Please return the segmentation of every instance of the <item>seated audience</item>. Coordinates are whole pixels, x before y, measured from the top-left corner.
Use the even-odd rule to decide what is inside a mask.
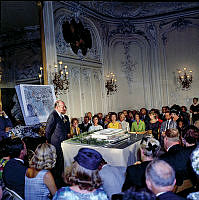
[[[6,138],[1,141],[0,142],[0,199],[4,196],[3,193],[5,187],[2,177],[3,170],[7,162],[9,161],[10,157],[8,146],[10,141],[11,141],[11,138]]]
[[[194,126],[198,128],[199,130],[199,120],[197,120],[196,122],[195,120]]]
[[[131,132],[144,132],[145,130],[145,122],[141,120],[140,121],[140,117],[138,113],[136,113],[134,119],[135,117],[135,120],[132,124],[131,128]]]
[[[174,124],[173,128],[178,128],[178,122],[180,119],[180,115],[179,111],[178,111],[174,109],[173,108],[170,112],[171,114],[171,118]]]
[[[184,131],[185,131],[186,127],[184,124],[184,122],[181,118],[178,122],[178,125],[177,125],[179,132],[179,133],[181,137]]]
[[[145,125],[149,120],[150,122],[150,119],[148,115],[148,110],[145,108],[141,108],[140,111],[140,119],[145,122]]]
[[[89,122],[89,118],[90,117],[86,116],[85,115],[84,120],[79,126],[81,132],[83,133],[84,132],[88,132],[89,127],[93,125],[90,123]]]
[[[157,115],[153,110],[149,112],[150,121],[147,123],[146,124],[146,131],[151,131],[153,136],[154,136],[154,138],[158,140],[158,136],[159,124],[160,124],[157,117]]]
[[[190,157],[191,159],[191,164],[192,168],[194,171],[197,179],[199,179],[199,155],[198,157],[199,153],[199,145],[192,153]],[[199,191],[194,192],[190,193],[187,197],[188,200],[198,200],[199,198]]]
[[[125,122],[128,116],[128,114],[127,110],[123,110],[122,113],[123,113],[125,117]]]
[[[99,120],[98,124],[102,126],[103,127],[104,127],[103,114],[102,113],[98,113],[97,115]]]
[[[109,114],[108,116],[107,114],[104,118],[104,129],[107,129],[108,128],[108,124],[111,122]]]
[[[89,119],[89,123],[93,124],[92,123],[92,113],[91,112],[87,112],[86,115],[86,117],[87,115]]]
[[[72,186],[63,187],[57,191],[53,198],[53,200],[61,199],[80,200],[86,199],[87,200],[108,200],[108,198],[106,194],[102,188],[101,187],[102,183],[101,179],[99,175],[99,166],[103,158],[102,157],[98,152],[93,149],[85,148],[81,148],[78,152],[78,154],[74,157],[74,161],[71,167],[67,172],[65,176],[65,180],[67,184],[71,185]]]
[[[54,195],[57,190],[54,179],[51,172],[48,170],[50,170],[55,166],[56,160],[56,150],[54,146],[50,144],[43,143],[43,144],[38,145],[34,155],[30,161],[29,166],[29,167],[26,172],[25,177],[25,199],[31,200],[42,199],[50,199],[50,195]]]
[[[98,124],[98,120],[99,122],[98,117],[97,115],[94,115],[92,118],[93,125],[89,127],[89,131],[88,129],[89,133],[91,131],[101,130],[104,128],[102,126]]]
[[[160,130],[160,132],[161,136],[164,132],[165,133],[166,130],[171,128],[175,128],[176,126],[175,122],[171,119],[171,116],[170,111],[166,111],[164,117],[165,121],[162,122]]]
[[[165,142],[163,142],[166,130],[171,128],[175,128],[176,126],[176,122],[174,122],[171,118],[171,116],[170,111],[166,111],[164,115],[164,120],[166,121],[163,121],[162,125],[161,123],[160,134],[160,142],[162,147],[164,143]]]
[[[162,200],[167,200],[165,199],[172,200],[181,200],[185,199],[179,196],[178,196],[171,191],[175,188],[174,187],[176,182],[175,176],[175,172],[173,168],[166,162],[162,160],[155,160],[150,163],[149,164],[146,168],[145,177],[146,175],[146,184],[149,189],[156,195],[157,199]]]
[[[152,137],[148,136],[149,137],[143,137],[140,144],[141,162],[140,164],[132,165],[127,167],[125,181],[123,186],[122,189],[124,191],[128,189],[133,186],[137,189],[138,188],[143,188],[146,186],[145,183],[145,170],[147,166],[157,155],[160,149],[160,142]]]
[[[0,106],[0,142],[3,138],[7,138],[8,137],[8,133],[7,133],[13,126],[11,121],[7,115],[6,114],[4,110],[3,112],[1,105]]]
[[[125,115],[123,113],[119,113],[119,120],[118,120],[121,124],[122,125],[122,129],[129,132],[130,131],[129,124],[129,123],[125,121]]]
[[[10,153],[8,147],[9,143],[10,145],[11,139],[12,138],[6,138],[1,141],[0,142],[0,181],[2,178],[3,170],[6,164],[10,159]]]
[[[129,127],[131,127],[134,120],[134,116],[132,111],[128,110],[127,113],[128,113],[126,121],[127,122],[129,123]]]
[[[108,128],[121,129],[122,129],[122,127],[121,123],[117,121],[117,115],[114,111],[113,113],[111,113],[110,117],[111,121],[108,125]]]
[[[78,126],[79,122],[77,118],[72,118],[71,121],[70,134],[68,134],[68,138],[73,138],[73,136],[76,136],[80,134],[80,128]]]
[[[161,120],[165,121],[165,113],[168,112],[169,112],[169,107],[167,106],[163,106],[162,108],[162,112],[159,117],[160,117]]]
[[[190,124],[190,115],[187,111],[187,107],[185,106],[181,106],[181,109],[180,113],[184,122],[185,126],[191,125]]]
[[[19,138],[13,138],[8,147],[10,154],[10,159],[5,166],[3,172],[3,180],[5,184],[6,187],[12,190],[18,194],[23,198],[24,198],[24,193],[25,179],[25,175],[27,167],[24,164],[24,158],[27,153],[26,146],[24,142]]]
[[[114,194],[120,193],[122,188],[123,182],[124,184],[125,177],[126,167],[118,166],[113,166],[109,164],[103,159],[102,160],[99,167],[99,173],[100,177],[102,180],[102,186],[107,195],[108,195],[109,199],[111,199],[111,196]]]

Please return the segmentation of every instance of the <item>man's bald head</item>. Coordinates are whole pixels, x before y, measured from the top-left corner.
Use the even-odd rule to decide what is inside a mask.
[[[158,188],[159,187],[163,188],[166,187],[173,187],[175,184],[175,172],[171,166],[166,162],[162,160],[155,160],[151,162],[150,162],[147,167],[145,172],[146,178],[146,180],[149,180],[154,186]]]
[[[65,114],[66,113],[66,109],[67,109],[64,102],[61,100],[57,100],[55,103],[54,107],[56,111],[62,114]]]

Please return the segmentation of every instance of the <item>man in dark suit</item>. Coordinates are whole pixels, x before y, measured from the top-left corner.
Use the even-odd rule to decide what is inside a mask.
[[[165,134],[164,143],[165,148],[167,151],[168,152],[164,154],[159,157],[160,159],[165,161],[171,165],[175,171],[176,173],[176,185],[180,186],[183,182],[185,179],[192,178],[193,170],[192,172],[190,161],[190,156],[192,151],[194,150],[195,146],[186,147],[186,148],[181,146],[180,144],[179,133],[178,129],[168,129]]]
[[[90,117],[86,116],[85,115],[84,120],[79,126],[79,127],[81,131],[81,133],[86,132],[88,132],[89,127],[93,125],[90,123],[89,122],[89,118]]]
[[[63,154],[61,146],[61,142],[67,139],[67,134],[71,133],[70,132],[70,124],[68,116],[64,115],[66,114],[66,107],[64,102],[60,100],[57,100],[55,103],[54,110],[49,116],[47,120],[47,124],[46,126],[45,133],[47,140],[47,142],[55,146],[56,148],[57,157],[56,164],[54,170],[52,172],[54,176],[55,182],[58,188],[62,186],[63,186],[62,178],[62,174],[64,170],[64,161]]]
[[[161,125],[160,132],[160,142],[162,147],[164,142],[163,139],[164,141],[164,135],[167,129],[173,128],[177,128],[177,123],[171,119],[171,115],[170,111],[166,111],[164,116],[165,120]]]
[[[27,167],[24,164],[24,158],[27,154],[26,146],[24,142],[19,138],[13,138],[8,145],[8,149],[10,153],[10,159],[5,166],[3,171],[3,175],[2,176],[6,187],[14,191],[18,194],[23,198],[24,198],[24,193],[25,179],[25,175]]]
[[[12,129],[12,125],[13,126],[11,121],[4,111],[2,109],[0,104],[0,141],[4,138],[8,137],[6,132],[8,132],[11,127]]]
[[[175,172],[171,166],[166,162],[162,160],[155,160],[151,162],[147,166],[145,174],[146,178],[146,184],[149,189],[156,195],[157,199],[162,200],[183,200],[185,199],[179,196],[178,196],[171,191],[175,188],[174,187],[176,182],[175,176]]]
[[[171,129],[167,129],[164,136],[164,147],[166,151],[166,153],[162,155],[164,156],[169,154],[173,154],[183,149],[183,148],[180,144],[180,135],[178,129],[174,128],[169,128]]]

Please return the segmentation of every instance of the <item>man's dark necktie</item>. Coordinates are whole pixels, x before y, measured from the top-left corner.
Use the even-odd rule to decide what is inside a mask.
[[[169,127],[169,120],[167,120],[166,129],[166,131]]]

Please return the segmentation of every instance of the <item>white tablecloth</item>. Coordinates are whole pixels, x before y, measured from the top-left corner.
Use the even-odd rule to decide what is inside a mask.
[[[123,149],[109,148],[93,146],[88,145],[74,144],[67,143],[66,141],[65,141],[61,143],[61,145],[63,152],[65,164],[65,168],[66,166],[70,166],[74,159],[73,159],[75,155],[77,155],[79,149],[85,147],[94,149],[101,153],[101,154],[105,160],[106,161],[110,164],[114,166],[122,166],[126,167],[130,165],[131,165],[137,161],[137,152],[140,146],[140,141],[137,142]]]

